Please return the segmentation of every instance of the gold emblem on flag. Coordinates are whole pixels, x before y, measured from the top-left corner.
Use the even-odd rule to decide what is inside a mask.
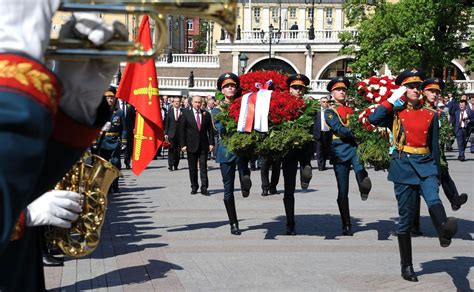
[[[153,96],[158,96],[159,94],[158,88],[152,86],[152,82],[151,84],[152,78],[150,77],[148,78],[149,82],[148,87],[139,88],[132,91],[135,96],[140,95],[147,95],[148,97],[148,104],[151,105],[152,105],[152,100]]]
[[[136,144],[135,142],[133,160],[139,161],[140,160],[141,148],[143,139],[144,140],[150,140],[154,139],[152,137],[148,137],[143,135],[144,127],[144,120],[141,114],[138,113],[135,136],[134,134]]]

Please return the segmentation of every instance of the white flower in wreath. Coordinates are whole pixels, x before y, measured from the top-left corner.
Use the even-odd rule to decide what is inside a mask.
[[[381,86],[379,90],[379,94],[382,96],[386,94],[385,93],[387,92],[387,87],[383,86]]]

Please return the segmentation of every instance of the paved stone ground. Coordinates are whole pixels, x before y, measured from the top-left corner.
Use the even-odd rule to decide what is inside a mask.
[[[341,226],[336,202],[337,190],[333,169],[319,173],[315,168],[309,191],[296,191],[296,219],[298,236],[285,236],[285,222],[282,194],[261,198],[259,171],[252,173],[253,185],[250,198],[242,198],[240,191],[236,191],[236,202],[242,235],[236,236],[230,234],[223,202],[223,189],[218,165],[211,161],[209,175],[211,196],[191,195],[186,161],[181,160],[180,171],[168,172],[166,159],[155,160],[139,178],[128,170],[123,171],[124,177],[121,181],[121,193],[110,195],[109,207],[99,247],[91,256],[81,259],[67,259],[64,267],[45,269],[47,289],[70,291],[94,290],[101,291],[292,291],[393,291],[397,290],[430,291],[471,291],[474,287],[474,187],[474,154],[467,154],[468,161],[462,163],[454,159],[456,153],[449,152],[451,173],[460,191],[470,193],[470,201],[457,212],[452,211],[442,191],[441,196],[449,216],[459,217],[459,231],[450,248],[440,248],[425,205],[422,205],[422,226],[425,236],[413,239],[414,267],[420,281],[413,283],[401,280],[397,239],[389,233],[394,230],[397,212],[392,183],[386,181],[386,172],[368,170],[374,186],[368,201],[361,201],[358,194],[355,177],[351,174],[350,193],[352,222],[355,233],[353,237],[340,237]],[[283,180],[280,179],[279,190],[283,189]]]

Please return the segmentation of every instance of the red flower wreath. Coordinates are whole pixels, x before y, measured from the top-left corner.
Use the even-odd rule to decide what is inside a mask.
[[[360,113],[358,118],[358,122],[367,130],[371,132],[375,130],[376,128],[376,126],[372,125],[368,119],[368,118],[375,110],[379,105],[380,104],[375,104],[371,105]]]
[[[360,81],[357,86],[358,94],[362,96],[367,100],[373,103],[379,104],[387,99],[392,95],[393,91],[399,87],[399,86],[395,84],[395,78],[391,76],[384,75],[380,76],[373,76],[367,79]]]
[[[273,91],[270,103],[269,118],[270,123],[276,125],[288,121],[294,120],[300,117],[303,113],[306,107],[304,99],[293,96],[291,96],[287,90],[286,80],[288,76],[274,71],[258,71],[245,74],[240,77],[241,86],[244,92],[255,91],[259,90],[256,86],[257,83],[263,84],[269,80],[273,80],[273,84],[271,88]],[[239,118],[241,103],[241,97],[239,97],[229,106],[229,115],[237,122]]]

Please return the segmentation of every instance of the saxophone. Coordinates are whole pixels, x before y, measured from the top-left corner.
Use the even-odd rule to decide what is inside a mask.
[[[100,241],[100,232],[105,219],[105,214],[107,206],[107,197],[108,191],[113,181],[121,175],[120,171],[109,162],[99,156],[86,153],[72,168],[55,187],[55,190],[66,190],[76,192],[82,195],[82,212],[77,220],[73,222],[69,229],[52,227],[47,234],[48,241],[66,255],[72,257],[77,258],[86,256],[92,253],[98,245]]]

